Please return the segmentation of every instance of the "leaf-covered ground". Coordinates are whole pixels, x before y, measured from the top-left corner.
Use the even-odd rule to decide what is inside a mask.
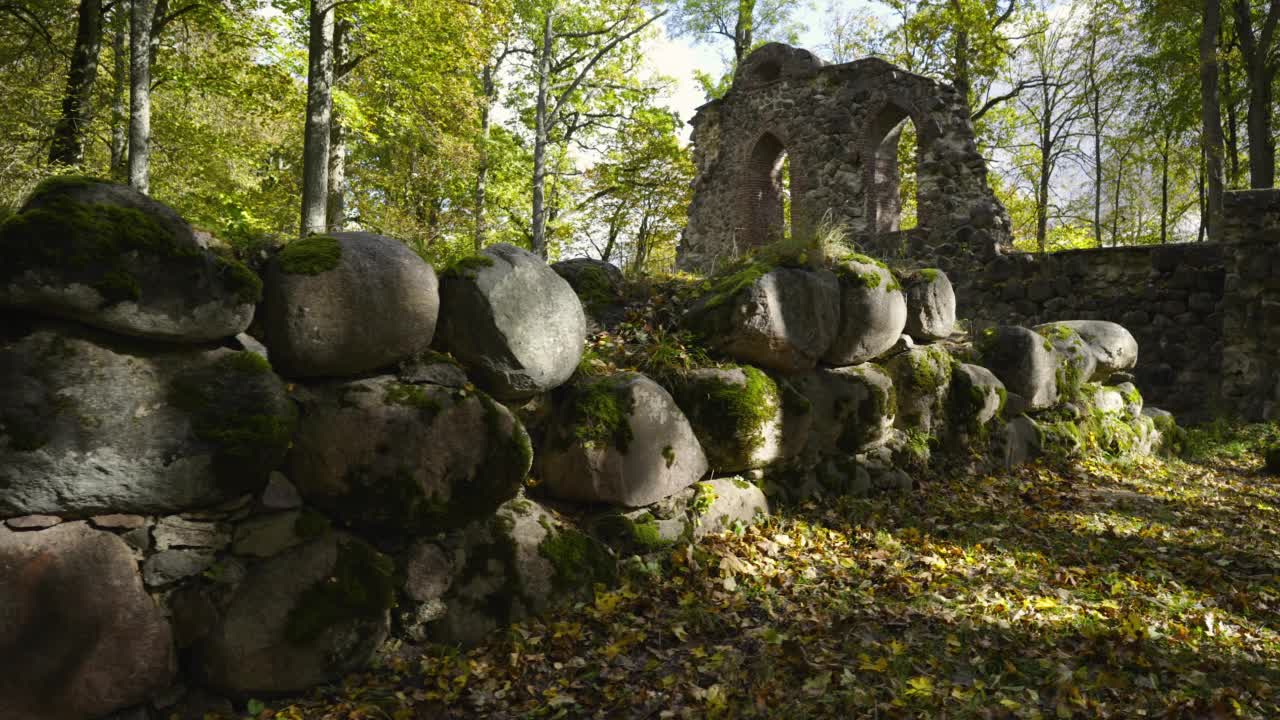
[[[927,478],[913,493],[785,508],[767,524],[661,557],[618,589],[598,592],[594,603],[516,627],[469,652],[441,651],[348,679],[344,686],[323,689],[310,699],[274,704],[256,715],[265,718],[518,718],[530,717],[761,718],[1280,718],[1280,481],[1261,474],[1256,429],[1191,439],[1193,459],[1118,466],[1089,461],[1053,467],[1033,466],[985,478]]]

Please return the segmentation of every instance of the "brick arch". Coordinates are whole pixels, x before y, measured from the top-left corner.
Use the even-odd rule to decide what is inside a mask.
[[[759,133],[743,161],[738,193],[737,214],[741,222],[736,243],[740,251],[763,246],[782,237],[786,232],[783,207],[782,166],[785,158],[791,157],[791,178],[795,177],[795,159],[790,155],[782,133],[771,130]],[[795,212],[793,191],[792,213]]]

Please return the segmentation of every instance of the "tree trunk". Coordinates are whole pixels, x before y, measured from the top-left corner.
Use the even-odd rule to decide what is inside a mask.
[[[304,138],[302,204],[300,230],[302,236],[324,232],[327,220],[326,205],[327,198],[332,102],[334,18],[332,0],[311,0],[309,22],[307,111]]]
[[[1045,118],[1041,123],[1041,129],[1040,148],[1041,152],[1040,167],[1040,175],[1037,188],[1036,203],[1037,224],[1036,231],[1037,246],[1040,253],[1044,254],[1047,250],[1047,221],[1050,179],[1052,168],[1051,161],[1053,146],[1049,116],[1047,112]]]
[[[1227,117],[1226,138],[1226,153],[1229,164],[1229,182],[1231,187],[1239,187],[1240,158],[1238,124],[1236,101],[1231,76],[1231,66],[1224,52],[1221,59],[1220,84],[1220,99],[1226,110]],[[1219,20],[1218,48],[1228,47],[1228,43],[1224,39],[1223,23]]]
[[[129,185],[142,194],[149,194],[149,171],[151,128],[150,107],[152,43],[152,26],[155,16],[155,0],[132,0],[130,23],[130,114],[128,160]]]
[[[1204,174],[1205,204],[1202,223],[1210,241],[1219,241],[1222,216],[1222,199],[1224,182],[1223,143],[1218,85],[1217,43],[1220,23],[1220,0],[1204,0],[1204,14],[1199,43],[1199,69],[1202,105],[1201,110],[1202,129],[1201,142],[1205,168]]]
[[[546,173],[546,154],[549,141],[548,114],[547,100],[549,91],[550,59],[552,47],[552,11],[548,8],[544,24],[542,43],[537,59],[538,65],[538,82],[535,115],[535,132],[533,186],[532,251],[544,259],[548,257],[546,242],[546,211],[544,205],[544,189]]]
[[[345,199],[347,187],[345,171],[346,139],[347,135],[338,108],[331,106],[330,137],[328,160],[326,227],[328,232],[341,232],[345,229],[347,209]],[[334,82],[335,86],[345,75],[342,69],[347,61],[346,40],[350,25],[349,20],[335,23],[333,44]]]
[[[1166,130],[1162,138],[1161,155],[1161,193],[1160,230],[1160,244],[1167,244],[1169,192],[1169,175],[1168,171],[1171,139],[1169,131]]]
[[[49,163],[59,163],[71,166],[81,166],[84,156],[84,137],[91,109],[93,89],[95,84],[102,38],[102,0],[81,0],[78,12],[77,33],[60,118],[55,127],[49,154]]]
[[[1101,92],[1097,77],[1097,32],[1090,32],[1087,73],[1088,91],[1088,100],[1092,117],[1092,131],[1094,171],[1093,226],[1095,244],[1098,248],[1103,247],[1101,215],[1103,174],[1102,151],[1102,143]]]
[[[1271,135],[1271,109],[1273,72],[1264,58],[1249,72],[1249,102],[1247,116],[1247,126],[1249,138],[1249,155],[1250,187],[1254,189],[1263,189],[1272,187],[1274,183],[1275,149],[1274,140]]]
[[[126,152],[127,151],[128,121],[127,107],[128,61],[126,47],[126,38],[128,31],[127,7],[123,0],[116,0],[117,4],[112,12],[113,36],[113,90],[111,120],[110,176],[113,181],[127,181],[128,171]]]
[[[754,12],[756,0],[738,0],[738,9],[735,27],[734,45],[735,59],[735,69],[751,50],[754,41],[753,36]]]
[[[479,138],[478,166],[473,196],[474,216],[474,252],[479,253],[487,242],[487,228],[485,210],[487,199],[487,181],[489,170],[489,145],[492,105],[494,101],[495,85],[494,74],[495,68],[493,63],[486,63],[482,72],[481,124]]]
[[[969,58],[971,51],[969,33],[962,29],[961,19],[962,11],[959,0],[951,0],[950,4],[953,11],[954,28],[953,33],[953,76],[951,80],[953,86],[965,101],[968,107],[972,83],[969,62]]]
[[[1112,242],[1112,247],[1118,246],[1119,238],[1120,197],[1121,193],[1123,174],[1124,160],[1127,154],[1127,152],[1117,157],[1116,168],[1116,179],[1114,185],[1112,226],[1111,230]]]

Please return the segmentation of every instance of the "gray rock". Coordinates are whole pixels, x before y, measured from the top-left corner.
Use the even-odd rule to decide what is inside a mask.
[[[486,515],[514,496],[531,467],[531,451],[527,432],[505,407],[479,392],[400,382],[389,375],[328,384],[297,392],[303,415],[289,461],[290,473],[303,497],[310,503],[364,529],[396,533],[422,533],[457,527]]]
[[[299,531],[298,524],[302,511],[294,510],[251,517],[237,526],[232,544],[232,552],[238,555],[258,557],[272,557],[304,541],[304,533]]]
[[[611,263],[588,258],[575,258],[552,263],[550,268],[567,281],[582,302],[588,325],[588,332],[592,334],[615,326],[626,317],[622,293],[623,276],[621,271]]]
[[[619,504],[634,507],[650,504],[690,486],[708,470],[708,461],[686,417],[666,390],[640,373],[623,373],[609,377],[583,379],[566,389],[550,427],[540,465],[541,475],[548,493],[561,499]]]
[[[289,443],[296,413],[280,380],[258,356],[226,350],[139,346],[65,328],[42,330],[0,348],[0,488],[0,516],[36,513],[82,516],[108,512],[142,514],[176,512],[215,504],[261,487],[269,471],[281,461]]]
[[[785,381],[780,383],[759,369],[748,366],[695,369],[673,381],[672,396],[689,421],[705,453],[712,470],[719,473],[729,473],[762,467],[795,455],[803,448],[808,429],[787,421],[793,414],[784,413],[786,403],[803,402]]]
[[[586,332],[586,322],[581,303],[569,284],[535,255],[505,243],[487,247],[482,254],[453,266],[442,276],[441,299],[443,310],[438,331],[438,344],[451,353],[467,368],[477,384],[501,400],[520,400],[554,388],[569,380],[582,356]]]
[[[923,340],[935,340],[948,338],[954,331],[956,320],[956,297],[951,283],[945,273],[937,269],[923,269],[910,274],[902,280],[907,307],[906,333],[913,338]]]
[[[1000,437],[1001,442],[997,448],[998,459],[1005,468],[1012,468],[1029,462],[1041,454],[1041,437],[1040,432],[1035,423],[1025,416],[1018,416],[1008,422],[1005,426],[1004,431]]]
[[[840,293],[839,325],[831,346],[823,356],[823,361],[830,365],[843,366],[854,365],[874,359],[892,348],[903,333],[907,319],[907,303],[901,287],[891,271],[882,264],[869,258],[856,258],[842,261],[837,268]]]
[[[171,549],[159,552],[147,558],[142,569],[144,581],[148,587],[161,587],[202,573],[213,565],[216,557],[214,551],[199,549]]]
[[[951,387],[953,360],[947,351],[939,345],[929,345],[916,348],[893,357],[886,362],[885,369],[892,378],[897,398],[897,411],[894,423],[900,429],[912,429],[931,434],[936,433],[945,420],[945,403]]]
[[[390,366],[430,346],[436,327],[440,303],[436,276],[431,266],[397,240],[374,234],[351,232],[296,240],[275,256],[267,266],[261,318],[272,360],[283,374],[300,377],[349,376]]]
[[[89,519],[90,524],[97,528],[107,530],[131,530],[143,527],[146,523],[146,518],[140,515],[122,514],[107,514],[95,516]]]
[[[1092,349],[1077,332],[1064,324],[1051,323],[1036,326],[1032,329],[1050,341],[1058,355],[1059,364],[1057,381],[1059,394],[1065,397],[1075,397],[1083,384],[1095,376],[1097,359]]]
[[[815,271],[793,268],[762,268],[754,265],[716,281],[711,292],[698,300],[684,317],[686,326],[703,336],[712,348],[742,362],[784,372],[795,372],[811,369],[831,346],[840,316],[840,290],[834,274],[825,270]]]
[[[210,589],[197,583],[189,583],[176,589],[168,595],[167,602],[170,613],[176,645],[182,649],[188,648],[208,635],[219,621],[220,612]]]
[[[1124,403],[1124,410],[1130,419],[1136,420],[1143,415],[1144,403],[1143,397],[1137,388],[1133,383],[1126,382],[1111,386],[1118,392],[1121,393]]]
[[[431,639],[431,624],[445,617],[448,611],[444,597],[452,585],[455,572],[451,557],[439,543],[417,540],[410,547],[401,561],[404,572],[404,582],[403,589],[406,600],[400,603],[395,613],[397,634],[402,634],[417,642],[424,642]]]
[[[617,558],[602,544],[563,521],[556,513],[522,496],[503,505],[493,517],[473,524],[449,539],[448,548],[456,575],[444,600],[447,612],[427,627],[428,636],[441,643],[469,645],[476,643],[491,631],[589,596],[595,583],[614,583],[617,571]]]
[[[176,666],[169,625],[142,586],[131,551],[123,541],[109,533],[97,531],[82,522],[71,522],[37,533],[16,533],[0,527],[0,576],[5,579],[0,598],[0,717],[4,720],[86,720],[142,703],[170,684]]]
[[[769,504],[765,495],[759,487],[740,478],[715,478],[696,484],[684,494],[693,496],[687,502],[695,522],[692,539],[697,540],[711,534],[734,530],[736,526],[750,527],[760,519],[770,514]]]
[[[606,512],[592,519],[592,532],[621,553],[648,553],[666,548],[680,542],[695,541],[714,533],[733,530],[736,526],[749,527],[770,514],[767,498],[759,487],[739,477],[703,480],[676,494],[640,509],[627,511],[619,509]]]
[[[980,366],[957,362],[952,371],[952,385],[948,402],[950,413],[957,427],[967,431],[984,428],[999,416],[1006,403],[1007,394],[1003,384],[989,369]]]
[[[883,442],[893,425],[897,412],[897,395],[892,378],[878,364],[864,363],[859,365],[832,369],[821,368],[794,379],[794,387],[808,400],[809,432],[804,453],[806,461],[813,462],[826,455],[846,455],[859,452]]]
[[[395,598],[394,563],[364,542],[340,533],[331,533],[256,565],[236,590],[220,622],[195,648],[194,657],[198,675],[212,688],[234,695],[297,692],[340,677],[345,673],[364,667],[387,635],[389,624],[388,612]]]
[[[301,497],[296,488],[282,472],[274,471],[269,475],[267,484],[263,491],[261,498],[261,505],[267,509],[280,510],[294,509],[301,506],[302,502]]]
[[[428,351],[413,356],[399,365],[396,375],[402,382],[420,384],[426,383],[452,388],[464,388],[469,382],[464,369],[449,356],[432,351]]]
[[[1001,381],[1009,393],[1018,395],[1026,404],[1028,411],[1050,407],[1058,402],[1057,376],[1059,367],[1058,356],[1050,341],[1033,331],[1020,326],[999,326],[983,330],[976,340],[976,348],[982,360],[981,364],[991,370]]]
[[[27,515],[7,519],[3,522],[11,529],[16,530],[41,530],[56,526],[62,522],[62,519],[56,516],[48,515]]]
[[[193,521],[174,516],[167,516],[159,519],[152,530],[153,538],[158,549],[163,550],[174,548],[196,548],[218,550],[225,548],[230,542],[231,538],[229,529],[221,523],[202,521]]]
[[[1057,322],[1053,324],[1073,329],[1088,344],[1096,359],[1096,368],[1094,374],[1088,379],[1105,382],[1112,373],[1130,370],[1136,366],[1138,355],[1138,343],[1130,332],[1122,326],[1112,322],[1097,320],[1074,320]]]
[[[125,335],[175,342],[206,342],[236,335],[249,327],[262,284],[246,266],[205,249],[183,218],[170,208],[125,186],[56,177],[39,187],[17,215],[0,230],[0,305],[70,319]]]

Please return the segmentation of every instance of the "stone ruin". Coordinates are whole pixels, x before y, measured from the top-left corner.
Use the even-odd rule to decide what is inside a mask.
[[[174,210],[123,187],[75,178],[44,183],[0,232],[0,639],[0,720],[189,717],[232,712],[231,700],[299,692],[368,666],[380,652],[408,652],[421,643],[471,644],[512,623],[589,597],[595,585],[614,583],[628,560],[758,521],[780,502],[912,490],[914,477],[938,461],[976,470],[1015,465],[1046,453],[1079,453],[1092,443],[1115,458],[1149,455],[1177,431],[1170,415],[1145,405],[1129,374],[1139,355],[1134,337],[1115,323],[1088,321],[993,329],[970,340],[956,333],[956,298],[945,272],[898,273],[870,257],[847,258],[829,267],[753,265],[702,284],[678,324],[701,335],[715,366],[649,376],[582,363],[589,323],[606,328],[624,318],[616,269],[591,260],[548,264],[512,245],[496,245],[437,272],[395,239],[360,232],[296,240],[268,257],[259,274],[205,244]]]
[[[987,254],[1009,242],[1009,218],[987,183],[986,163],[977,148],[966,101],[951,87],[874,58],[829,66],[809,51],[771,42],[750,54],[739,66],[727,95],[701,106],[691,121],[697,179],[677,262],[683,268],[707,272],[733,258],[785,236],[782,172],[784,156],[789,162],[791,235],[806,238],[825,216],[845,227],[866,248],[880,242],[901,244],[898,143],[906,123],[914,124],[917,137],[917,227],[911,234],[932,246],[953,246]]]

